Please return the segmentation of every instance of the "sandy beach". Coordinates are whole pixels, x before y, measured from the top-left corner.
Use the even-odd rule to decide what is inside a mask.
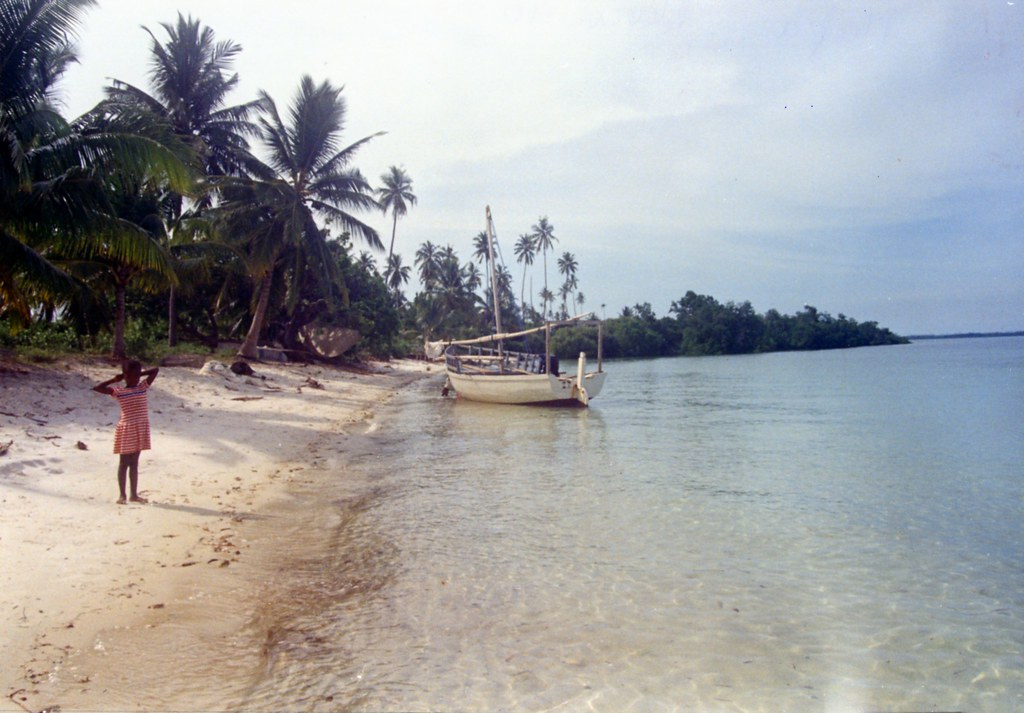
[[[244,623],[228,614],[245,608],[232,606],[234,595],[253,591],[251,579],[262,575],[253,533],[275,525],[265,514],[286,499],[293,483],[314,484],[317,468],[327,458],[335,469],[354,440],[374,430],[374,410],[414,380],[429,376],[426,364],[404,361],[375,365],[369,374],[318,366],[257,364],[255,376],[236,376],[221,362],[207,362],[203,368],[162,366],[149,399],[153,449],[141,455],[139,489],[150,504],[117,505],[116,456],[112,454],[113,429],[120,413],[115,400],[91,391],[93,385],[117,373],[117,369],[99,360],[42,367],[0,363],[0,651],[0,681],[4,687],[0,710],[139,710],[153,707],[145,692],[147,677],[175,675],[159,665],[204,667],[202,650],[219,627],[225,634]],[[136,654],[161,670],[128,671]],[[119,643],[116,657],[109,649],[111,639]],[[199,702],[201,708],[216,707],[216,701]],[[181,655],[188,646],[200,653]]]

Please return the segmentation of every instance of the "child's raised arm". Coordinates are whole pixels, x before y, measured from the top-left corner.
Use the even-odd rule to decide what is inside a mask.
[[[154,367],[143,371],[139,374],[146,377],[147,384],[152,384],[156,378],[159,372],[159,367]]]
[[[118,375],[92,387],[94,391],[103,394],[108,395],[112,394],[112,390],[110,388],[111,385],[123,379],[124,377],[123,373],[119,373]]]

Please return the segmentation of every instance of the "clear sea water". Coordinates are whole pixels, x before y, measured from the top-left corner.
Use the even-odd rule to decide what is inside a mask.
[[[1009,711],[1024,709],[1024,338],[925,341],[905,346],[827,352],[609,362],[609,382],[588,411],[492,406],[439,399],[441,376],[415,386],[378,414],[372,435],[338,447],[350,465],[310,489],[287,514],[298,523],[277,541],[278,575],[260,593],[263,614],[252,625],[265,640],[260,674],[230,705],[248,709],[391,711]]]

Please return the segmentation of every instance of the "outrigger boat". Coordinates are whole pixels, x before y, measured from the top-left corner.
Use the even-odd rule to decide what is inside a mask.
[[[512,333],[502,333],[500,313],[495,304],[495,334],[468,340],[427,343],[426,350],[429,357],[445,359],[447,378],[441,394],[446,395],[453,389],[461,399],[499,404],[569,405],[588,406],[590,400],[600,393],[606,377],[603,367],[603,324],[589,313],[565,320],[546,322],[543,326]],[[597,371],[587,372],[586,353],[580,352],[574,373],[560,374],[558,358],[551,352],[551,333],[556,327],[571,326],[591,325],[597,327]],[[505,350],[504,341],[544,331],[545,337],[545,350],[543,354]],[[489,261],[494,265],[493,225],[489,206],[486,211]],[[498,295],[496,270],[492,269],[492,295]]]

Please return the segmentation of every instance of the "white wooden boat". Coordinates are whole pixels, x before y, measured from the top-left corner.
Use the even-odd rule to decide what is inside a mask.
[[[501,331],[500,314],[496,306],[495,320],[498,333],[474,339],[427,344],[427,355],[435,358],[444,355],[447,379],[441,394],[448,395],[453,389],[458,397],[473,401],[501,404],[567,405],[588,406],[590,400],[600,393],[606,377],[602,362],[603,340],[602,323],[589,314],[562,321],[548,322],[542,327],[506,334]],[[551,354],[551,333],[556,327],[569,326],[593,326],[597,328],[597,370],[588,372],[586,354],[580,353],[573,372],[561,374],[557,357]],[[505,348],[505,340],[542,332],[546,333],[544,354],[510,351]],[[489,208],[486,209],[489,258],[493,263],[493,227]],[[496,270],[492,269],[492,294],[497,295]]]
[[[548,323],[544,327],[508,335],[496,335],[479,339],[448,343],[444,350],[447,378],[444,392],[454,390],[459,397],[474,401],[503,404],[586,405],[600,393],[606,378],[601,357],[602,330],[601,323],[593,320],[568,320],[563,322]],[[586,354],[581,352],[573,370],[567,373],[560,372],[558,358],[550,354],[550,334],[553,329],[564,325],[595,325],[598,330],[598,362],[596,371],[587,371]],[[501,348],[501,340],[540,331],[546,331],[545,354],[509,351]],[[490,347],[481,346],[492,342]]]

